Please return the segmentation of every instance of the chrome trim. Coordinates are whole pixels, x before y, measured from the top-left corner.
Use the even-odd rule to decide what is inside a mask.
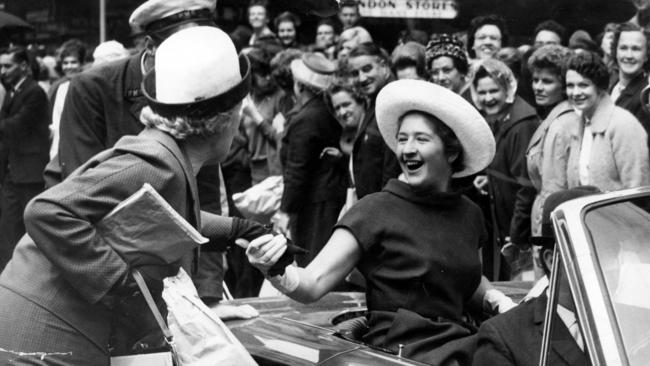
[[[613,327],[616,323],[611,302],[593,249],[587,238],[583,220],[587,211],[603,206],[626,200],[650,195],[650,187],[643,187],[584,197],[563,203],[556,208],[551,214],[556,235],[559,239],[557,244],[569,281],[587,348],[593,365],[628,365],[627,359],[618,327]],[[571,240],[571,245],[563,239],[563,235],[558,235],[564,227]]]

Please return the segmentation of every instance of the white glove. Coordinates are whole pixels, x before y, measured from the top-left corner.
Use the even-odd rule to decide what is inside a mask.
[[[502,292],[493,288],[486,291],[483,300],[483,307],[485,311],[492,313],[503,313],[518,305],[514,302]]]

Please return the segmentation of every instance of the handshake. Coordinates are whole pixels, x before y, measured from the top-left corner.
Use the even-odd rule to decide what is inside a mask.
[[[283,275],[287,266],[294,262],[294,255],[303,255],[308,253],[308,251],[292,243],[292,241],[274,231],[270,225],[262,225],[253,221],[236,218],[234,218],[231,237],[236,238],[235,243],[243,248],[247,250],[247,254],[251,263],[263,272],[270,277],[278,275]],[[249,243],[255,239],[268,234],[275,236],[271,241],[276,245],[262,254],[257,247],[253,247],[249,248]],[[261,262],[271,263],[269,266],[264,266]],[[266,256],[263,260],[259,260],[262,256]],[[284,252],[280,252],[285,248]]]

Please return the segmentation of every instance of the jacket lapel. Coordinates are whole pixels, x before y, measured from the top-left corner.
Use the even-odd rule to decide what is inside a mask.
[[[558,363],[552,359],[564,361],[567,365],[577,366],[590,365],[588,357],[578,346],[561,319],[556,313],[553,320],[554,324],[551,345],[550,364],[554,365]],[[540,335],[540,339],[543,339],[544,323],[546,313],[548,298],[545,291],[542,295],[531,301],[535,301],[534,314],[534,323]]]

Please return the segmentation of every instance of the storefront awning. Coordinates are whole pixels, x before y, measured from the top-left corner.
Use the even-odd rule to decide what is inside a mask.
[[[454,19],[458,14],[458,3],[454,0],[360,0],[360,13],[362,17],[395,18],[417,18],[440,19]]]

